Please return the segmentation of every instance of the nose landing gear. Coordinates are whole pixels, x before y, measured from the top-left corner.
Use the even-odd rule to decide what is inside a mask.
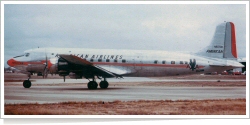
[[[31,83],[30,79],[29,81],[30,77],[30,75],[28,75],[29,78],[28,79],[28,80],[24,80],[23,85],[24,88],[30,88],[32,84]]]
[[[28,80],[24,80],[23,85],[24,88],[30,88],[31,86],[31,82]]]

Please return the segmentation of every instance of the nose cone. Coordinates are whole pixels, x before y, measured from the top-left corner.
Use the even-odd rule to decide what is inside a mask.
[[[14,62],[16,61],[12,58],[13,59],[9,59],[7,62],[7,63],[10,67],[14,67]]]

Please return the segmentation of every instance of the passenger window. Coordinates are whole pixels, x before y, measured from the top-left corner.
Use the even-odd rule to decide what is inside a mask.
[[[110,59],[106,59],[106,62],[110,62]]]
[[[175,64],[175,61],[171,61],[171,64]]]
[[[187,60],[186,62],[185,60],[185,64],[188,64]]]
[[[166,64],[166,61],[162,61],[162,64]]]
[[[184,64],[183,61],[180,61],[180,64]]]
[[[94,62],[94,59],[90,59],[90,62]]]
[[[158,60],[156,60],[155,59],[154,64],[157,64],[158,62]]]
[[[116,60],[115,58],[114,62],[118,62],[117,58]]]
[[[124,59],[123,58],[122,63],[125,63],[127,61]]]
[[[98,62],[102,62],[102,59],[98,59]]]

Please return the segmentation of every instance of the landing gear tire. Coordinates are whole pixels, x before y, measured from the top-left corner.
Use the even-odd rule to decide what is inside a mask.
[[[101,81],[99,85],[100,85],[100,88],[104,89],[108,88],[109,84],[107,81]]]
[[[23,83],[23,87],[26,88],[30,88],[31,86],[31,82],[29,80],[25,80]]]
[[[88,89],[97,89],[98,84],[94,81],[90,81],[88,84]]]

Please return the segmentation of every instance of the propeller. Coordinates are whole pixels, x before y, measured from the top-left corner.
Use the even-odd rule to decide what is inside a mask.
[[[196,61],[197,60],[193,59],[194,60],[190,59],[190,64],[189,62],[190,68],[190,70],[191,68],[193,72],[195,68],[196,70]]]
[[[45,66],[43,72],[43,78],[47,78],[48,72],[48,67],[47,69],[48,64],[47,55],[46,53],[46,59]]]

